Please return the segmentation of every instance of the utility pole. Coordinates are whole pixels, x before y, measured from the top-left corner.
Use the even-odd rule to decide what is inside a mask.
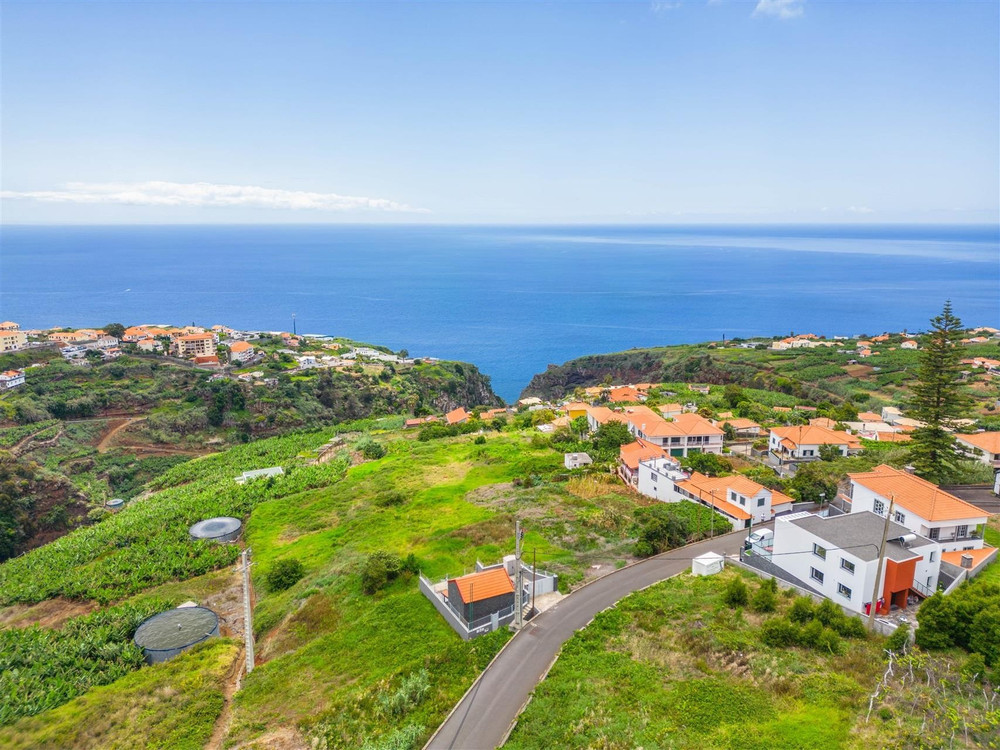
[[[714,539],[714,526],[715,504],[715,491],[714,489],[710,491],[711,498],[712,498],[710,518],[710,539]]]
[[[292,312],[291,318],[292,316],[293,328],[293,335],[297,335],[296,322],[296,314]]]
[[[245,660],[246,674],[250,674],[253,670],[255,665],[254,644],[250,595],[249,555],[252,551],[248,548],[243,550],[241,555],[242,561],[243,590],[244,606],[245,652]]]
[[[516,519],[515,525],[515,624],[517,629],[520,630],[523,624],[522,580],[521,565],[521,534],[520,521]]]
[[[890,499],[890,504],[887,511],[883,531],[882,540],[879,549],[879,557],[873,590],[869,615],[869,629],[874,629],[874,625],[882,573],[890,521],[894,505],[894,494]]]

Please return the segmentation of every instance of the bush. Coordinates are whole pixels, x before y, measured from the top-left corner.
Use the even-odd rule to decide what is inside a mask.
[[[403,573],[415,573],[418,569],[418,562],[412,553],[404,560],[394,553],[379,550],[369,555],[362,569],[362,589],[367,594],[372,594],[384,588]]]
[[[774,612],[777,608],[778,601],[777,588],[777,582],[773,579],[765,579],[754,595],[751,605],[752,609],[757,612],[766,613]]]
[[[732,608],[746,606],[749,601],[749,589],[741,576],[735,576],[727,584],[722,596],[723,602]]]
[[[479,435],[473,440],[474,444],[479,445],[483,445],[487,443],[485,436],[481,435]]]
[[[406,501],[406,497],[402,492],[396,491],[381,493],[373,499],[373,503],[380,507],[387,507],[403,505]]]
[[[909,635],[910,631],[908,625],[904,623],[899,625],[895,631],[888,636],[885,645],[885,649],[898,654],[903,652],[908,645],[909,641]]]
[[[266,575],[266,583],[269,590],[274,592],[286,590],[302,579],[305,573],[304,565],[297,558],[288,558],[277,561],[271,566]]]
[[[778,648],[794,646],[800,642],[800,628],[788,619],[784,617],[777,617],[766,620],[761,627],[761,639],[767,645]]]
[[[429,674],[426,669],[421,669],[404,678],[400,686],[395,692],[379,694],[378,701],[379,707],[386,720],[391,722],[402,717],[426,698],[430,691],[430,683]]]
[[[382,445],[369,436],[365,436],[355,444],[355,448],[368,460],[375,460],[384,457],[388,450]]]
[[[811,599],[805,596],[801,596],[796,598],[787,615],[791,621],[799,624],[803,624],[812,620],[814,616],[814,607]]]
[[[985,659],[981,653],[972,653],[967,658],[962,667],[960,672],[963,679],[972,682],[981,682],[986,672],[986,663]]]

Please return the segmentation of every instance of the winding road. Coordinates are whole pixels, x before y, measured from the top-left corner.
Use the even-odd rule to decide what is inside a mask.
[[[544,678],[566,640],[590,622],[597,613],[612,606],[627,595],[690,569],[691,559],[710,551],[724,555],[737,553],[748,531],[742,530],[664,553],[608,574],[578,589],[554,606],[538,615],[511,639],[481,675],[426,744],[425,750],[489,750],[503,743],[538,683]]]

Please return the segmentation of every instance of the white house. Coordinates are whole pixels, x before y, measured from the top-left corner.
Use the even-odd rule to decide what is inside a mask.
[[[868,512],[884,517],[893,501],[893,520],[911,531],[934,541],[945,551],[979,549],[983,547],[982,528],[986,523],[988,514],[983,510],[940,489],[932,483],[901,470],[881,464],[870,472],[849,474],[851,513]]]
[[[640,460],[637,465],[637,471],[638,481],[637,488],[640,494],[665,502],[678,502],[683,498],[677,491],[675,487],[676,483],[686,480],[689,475],[680,470],[678,461],[661,455],[657,457]]]
[[[794,515],[787,520],[779,518],[775,523],[771,562],[827,598],[860,614],[867,614],[875,586],[880,547],[885,524],[885,520],[870,512],[859,512],[846,515],[827,517]],[[885,606],[879,611],[886,612],[893,606],[903,609],[936,591],[941,562],[941,553],[936,543],[900,524],[890,522],[883,569],[876,601],[882,600]]]
[[[237,363],[244,363],[252,360],[255,355],[255,349],[251,344],[245,341],[235,341],[230,346],[230,361]]]
[[[566,453],[564,456],[564,466],[568,469],[576,469],[594,463],[588,453],[582,452],[575,452],[573,453]]]
[[[668,421],[648,407],[643,406],[627,407],[623,412],[631,433],[640,439],[658,446],[674,457],[683,457],[693,453],[722,453],[724,431],[696,413],[682,413]]]
[[[769,437],[769,451],[781,461],[806,461],[819,459],[819,446],[828,445],[835,446],[843,457],[851,451],[855,451],[861,448],[859,439],[847,433],[812,424],[801,426],[793,426],[772,428]]]
[[[23,370],[10,370],[0,373],[0,390],[9,390],[25,384],[25,375]]]
[[[983,432],[971,434],[956,434],[955,437],[958,443],[967,451],[983,463],[994,468],[1000,468],[1000,432]]]
[[[768,488],[741,475],[734,475],[723,477],[708,477],[695,471],[690,477],[674,484],[678,499],[690,499],[703,504],[711,506],[730,517],[735,530],[753,523],[760,523],[770,521],[779,513],[784,513],[792,509],[792,499],[784,494]]]
[[[162,349],[160,342],[153,338],[145,338],[136,342],[136,346],[140,351],[149,352],[158,351]]]
[[[914,340],[907,340],[902,342],[900,346],[901,349],[916,350],[918,349],[918,342]]]
[[[102,334],[96,341],[97,348],[102,350],[114,348],[119,346],[119,341],[116,337],[105,334]]]

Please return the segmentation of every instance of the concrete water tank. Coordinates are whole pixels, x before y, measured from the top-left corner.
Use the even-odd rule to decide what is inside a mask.
[[[150,664],[162,662],[203,641],[219,634],[219,619],[216,613],[206,608],[195,606],[177,608],[160,613],[145,620],[137,629],[133,639],[135,644],[144,651],[146,662]]]
[[[231,517],[217,517],[201,521],[191,526],[189,532],[192,539],[213,541],[221,543],[234,541],[238,539],[242,530],[242,523],[240,519]]]
[[[124,507],[125,501],[120,498],[115,498],[107,501],[106,506],[109,510],[113,511],[117,511]]]

